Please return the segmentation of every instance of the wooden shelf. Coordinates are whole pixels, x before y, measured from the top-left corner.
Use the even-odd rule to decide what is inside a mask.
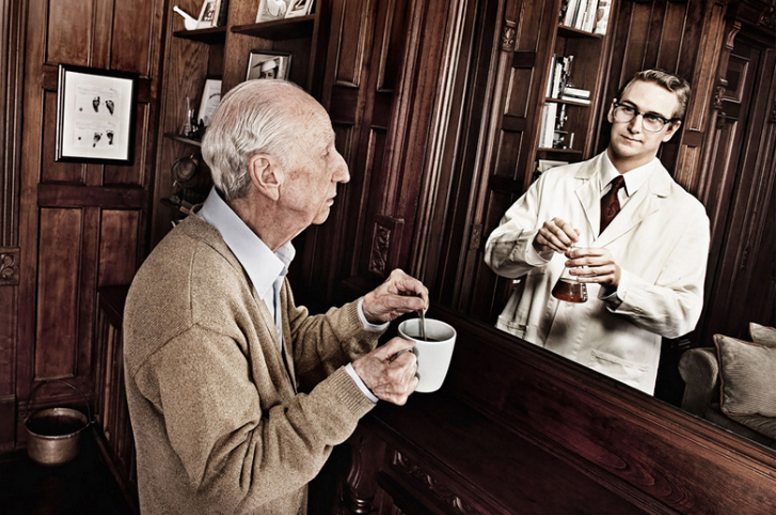
[[[298,39],[311,37],[313,33],[313,28],[316,14],[306,16],[248,25],[233,26],[231,32],[274,40]]]
[[[201,147],[201,141],[195,140],[179,135],[175,133],[165,132],[164,135],[166,137],[186,144],[194,146]]]
[[[180,30],[173,33],[174,37],[192,40],[209,44],[224,44],[226,37],[226,27],[223,26],[204,29],[188,30]]]
[[[558,25],[558,34],[563,37],[570,38],[584,38],[599,39],[603,39],[603,35],[581,30],[570,27],[563,25]]]
[[[578,155],[582,154],[582,151],[573,149],[568,149],[546,148],[541,147],[536,149],[538,154],[542,153],[547,154],[571,154]]]
[[[581,102],[562,99],[557,98],[547,97],[545,101],[548,102],[583,107],[590,107],[592,103],[587,103]]]

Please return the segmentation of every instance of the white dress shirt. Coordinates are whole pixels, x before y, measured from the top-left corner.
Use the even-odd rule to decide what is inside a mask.
[[[221,235],[227,245],[242,265],[258,295],[266,304],[278,330],[279,339],[278,344],[279,351],[283,350],[283,333],[281,325],[281,313],[277,308],[280,302],[280,290],[291,263],[297,253],[290,241],[274,252],[254,233],[220,196],[215,188],[212,188],[204,204],[195,208],[193,212],[214,227]],[[367,387],[349,363],[345,368],[348,374],[364,394],[374,402],[379,400]],[[363,298],[359,300],[358,307],[358,315],[365,330],[378,332],[384,330],[389,324],[376,325],[369,323],[365,318],[362,307]]]

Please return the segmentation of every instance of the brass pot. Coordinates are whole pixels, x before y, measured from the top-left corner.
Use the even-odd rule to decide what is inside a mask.
[[[89,425],[87,418],[82,412],[73,409],[60,407],[41,410],[34,413],[26,420],[25,424],[28,435],[27,451],[30,458],[41,465],[52,466],[67,463],[78,456],[80,449],[80,442],[81,434]]]

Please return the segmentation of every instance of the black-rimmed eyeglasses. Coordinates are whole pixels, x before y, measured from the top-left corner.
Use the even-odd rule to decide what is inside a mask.
[[[653,133],[661,132],[667,124],[679,121],[677,118],[667,119],[655,113],[643,113],[631,106],[626,104],[622,104],[614,102],[614,106],[613,117],[615,121],[623,123],[630,122],[638,115],[642,115],[642,127],[647,131]]]

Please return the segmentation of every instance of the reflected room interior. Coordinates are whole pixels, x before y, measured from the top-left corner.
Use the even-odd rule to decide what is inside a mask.
[[[309,513],[573,513],[771,513],[775,511],[775,2],[758,0],[427,0],[313,0],[309,15],[257,23],[258,0],[225,0],[213,26],[188,31],[173,5],[195,16],[203,2],[158,0],[138,5],[106,0],[0,2],[0,79],[8,92],[0,101],[0,154],[4,178],[0,227],[0,451],[6,456],[22,456],[28,444],[25,411],[84,404],[80,396],[57,381],[64,378],[87,397],[95,422],[89,430],[131,510],[137,509],[134,443],[123,390],[122,315],[126,290],[139,266],[157,244],[208,192],[210,182],[197,137],[182,133],[207,81],[220,80],[222,95],[245,79],[251,53],[290,56],[287,78],[310,92],[330,113],[338,149],[350,167],[351,182],[340,187],[329,220],[294,239],[297,254],[289,276],[296,302],[317,313],[367,293],[398,267],[422,280],[430,290],[430,315],[456,327],[457,341],[447,378],[439,392],[414,394],[406,407],[378,404],[312,483]],[[687,78],[693,90],[682,127],[657,155],[676,181],[705,206],[711,233],[702,314],[694,332],[663,342],[654,395],[643,393],[493,327],[513,291],[523,284],[496,275],[484,262],[485,241],[510,206],[550,167],[590,159],[606,149],[610,132],[607,114],[620,86],[639,69],[662,68]],[[136,74],[138,87],[131,163],[57,161],[57,70],[60,63]],[[597,6],[601,15],[575,16],[577,5]]]

